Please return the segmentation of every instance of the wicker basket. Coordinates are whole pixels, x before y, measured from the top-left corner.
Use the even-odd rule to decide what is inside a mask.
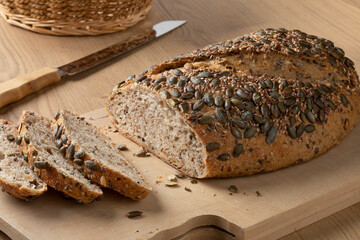
[[[152,5],[152,0],[0,0],[0,11],[2,16],[11,24],[33,31],[45,34],[60,35],[96,35],[120,31],[132,26],[141,20],[145,18]]]

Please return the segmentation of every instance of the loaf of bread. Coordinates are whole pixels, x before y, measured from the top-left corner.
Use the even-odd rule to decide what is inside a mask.
[[[15,138],[16,129],[15,125],[4,120],[0,120],[0,140],[1,138],[0,147],[0,184],[7,193],[13,196],[27,201],[42,195],[47,189],[47,185],[39,178],[35,174],[27,162],[27,156],[21,153],[18,147],[22,140],[21,137]]]
[[[56,145],[62,149],[67,160],[80,170],[86,177],[104,187],[112,188],[122,194],[135,200],[139,200],[145,198],[147,194],[151,191],[151,187],[145,181],[141,175],[131,163],[114,147],[103,133],[99,129],[88,122],[83,118],[66,110],[60,110],[55,115],[55,119],[52,124],[52,129],[56,136]]]
[[[87,179],[71,164],[63,157],[55,143],[52,131],[51,130],[51,120],[43,116],[38,115],[33,112],[28,111],[24,111],[19,121],[19,127],[18,132],[22,139],[22,141],[19,147],[24,154],[28,156],[29,164],[34,167],[35,173],[48,185],[81,203],[89,203],[102,197],[103,193],[101,189],[97,185],[93,184]]]
[[[107,109],[113,123],[121,133],[168,163],[192,177],[201,178],[238,176],[271,171],[309,160],[323,153],[341,141],[358,124],[360,113],[360,94],[359,79],[352,61],[346,57],[343,50],[334,46],[333,42],[298,30],[274,29],[269,28],[231,40],[211,45],[185,56],[181,56],[152,67],[136,77],[132,77],[119,83],[112,91],[107,102]]]

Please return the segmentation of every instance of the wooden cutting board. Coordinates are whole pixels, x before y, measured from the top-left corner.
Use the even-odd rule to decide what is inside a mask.
[[[360,201],[360,126],[358,126],[343,142],[318,158],[306,163],[270,173],[227,179],[200,180],[192,184],[189,178],[178,179],[178,187],[167,187],[164,183],[169,175],[178,172],[154,156],[140,158],[132,155],[141,149],[140,147],[118,134],[107,131],[114,144],[126,143],[130,150],[123,153],[134,163],[152,185],[153,190],[146,199],[138,202],[126,198],[110,190],[105,190],[103,200],[87,205],[81,205],[70,199],[65,199],[61,193],[51,190],[39,199],[29,202],[18,200],[6,194],[0,194],[0,229],[13,239],[82,239],[186,239],[181,237],[192,229],[207,226],[216,226],[226,231],[229,238],[249,240],[262,239],[275,239],[312,223]],[[108,129],[109,123],[105,109],[100,109],[83,115],[98,126]],[[136,219],[127,219],[126,213],[134,210],[143,211],[143,217]],[[240,192],[230,195],[229,185],[235,185]],[[185,191],[186,186],[191,192]]]

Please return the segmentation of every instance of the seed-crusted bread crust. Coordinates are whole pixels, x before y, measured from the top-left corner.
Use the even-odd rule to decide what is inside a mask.
[[[0,120],[1,141],[0,158],[0,171],[2,171],[0,175],[0,184],[5,191],[12,196],[21,199],[28,201],[38,197],[47,191],[47,187],[45,183],[35,175],[28,164],[24,159],[14,139],[10,141],[6,137],[10,135],[15,136],[16,130],[16,126],[13,124],[5,120]],[[7,170],[12,170],[12,172],[8,171],[4,173]],[[21,185],[19,181],[23,182]]]
[[[20,136],[22,136],[22,142],[19,146],[22,152],[28,156],[29,165],[34,166],[34,172],[46,183],[55,189],[64,193],[64,194],[73,198],[77,201],[83,203],[90,203],[98,199],[102,198],[102,190],[97,186],[90,183],[90,181],[82,177],[79,172],[76,177],[68,172],[73,171],[78,171],[70,165],[63,169],[58,163],[66,160],[58,153],[54,143],[54,139],[52,139],[51,126],[51,121],[45,117],[41,116],[29,111],[24,111],[19,121],[19,127],[18,132]],[[43,130],[41,142],[47,144],[47,149],[40,149],[38,144],[34,144],[35,140],[31,138],[32,135],[29,131],[35,132],[39,129],[33,129],[30,127],[41,120],[43,124],[42,128]],[[35,161],[39,161],[44,163],[47,166],[43,168],[36,166]],[[44,152],[45,151],[56,158],[57,163],[48,159],[49,155]],[[28,138],[28,143],[24,140]]]
[[[304,33],[298,30],[288,30],[280,28],[263,30],[228,41],[212,45],[196,51],[189,55],[176,58],[154,66],[137,77],[119,83],[113,90],[107,102],[107,110],[119,132],[123,134],[159,157],[166,162],[194,177],[204,178],[213,177],[231,177],[271,171],[315,158],[340,142],[358,123],[360,116],[360,92],[359,79],[352,61],[344,56],[344,51],[328,40]],[[190,171],[183,162],[171,160],[171,149],[164,153],[154,150],[151,140],[147,139],[143,132],[128,132],[124,127],[132,124],[126,120],[137,112],[125,98],[132,97],[134,103],[140,95],[147,95],[160,106],[166,105],[174,111],[174,115],[181,116],[194,133],[197,141],[201,142],[203,157],[200,171]]]
[[[140,200],[146,197],[151,190],[151,188],[145,181],[141,175],[131,163],[125,159],[126,158],[113,147],[108,138],[96,127],[89,123],[82,117],[67,110],[60,110],[55,115],[56,119],[52,122],[52,130],[57,129],[62,129],[58,135],[59,137],[65,135],[67,140],[64,144],[64,146],[74,145],[73,156],[69,156],[69,148],[68,146],[65,155],[68,161],[76,167],[81,169],[81,172],[88,178],[104,187],[110,188],[134,200]],[[103,159],[95,157],[95,155],[87,152],[87,149],[92,149],[92,151],[102,151],[101,146],[97,146],[90,144],[91,138],[88,144],[80,144],[77,140],[76,134],[74,129],[70,130],[70,125],[75,125],[79,127],[75,131],[81,131],[86,130],[92,133],[92,138],[102,139],[100,141],[104,143],[104,148],[110,148],[113,159],[108,160],[115,163],[112,167],[104,162],[107,157],[102,155]],[[81,150],[85,151],[84,152],[81,157],[82,162],[76,163],[76,154]],[[89,167],[96,166],[93,170],[86,166],[86,161],[96,164]],[[142,182],[137,182],[136,180],[131,178],[129,174],[134,174]],[[122,172],[118,169],[122,166],[127,168]],[[86,138],[84,131],[81,138]]]

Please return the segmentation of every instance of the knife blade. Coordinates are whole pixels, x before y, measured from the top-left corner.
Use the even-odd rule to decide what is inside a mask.
[[[0,108],[6,105],[22,99],[23,98],[45,87],[58,82],[65,78],[67,76],[71,76],[87,70],[108,61],[143,45],[181,26],[187,22],[183,20],[171,20],[169,21],[164,21],[156,24],[150,29],[146,30],[123,41],[114,44],[106,48],[74,61],[57,68],[47,67],[40,69],[22,76],[20,76],[2,83],[0,83]]]

